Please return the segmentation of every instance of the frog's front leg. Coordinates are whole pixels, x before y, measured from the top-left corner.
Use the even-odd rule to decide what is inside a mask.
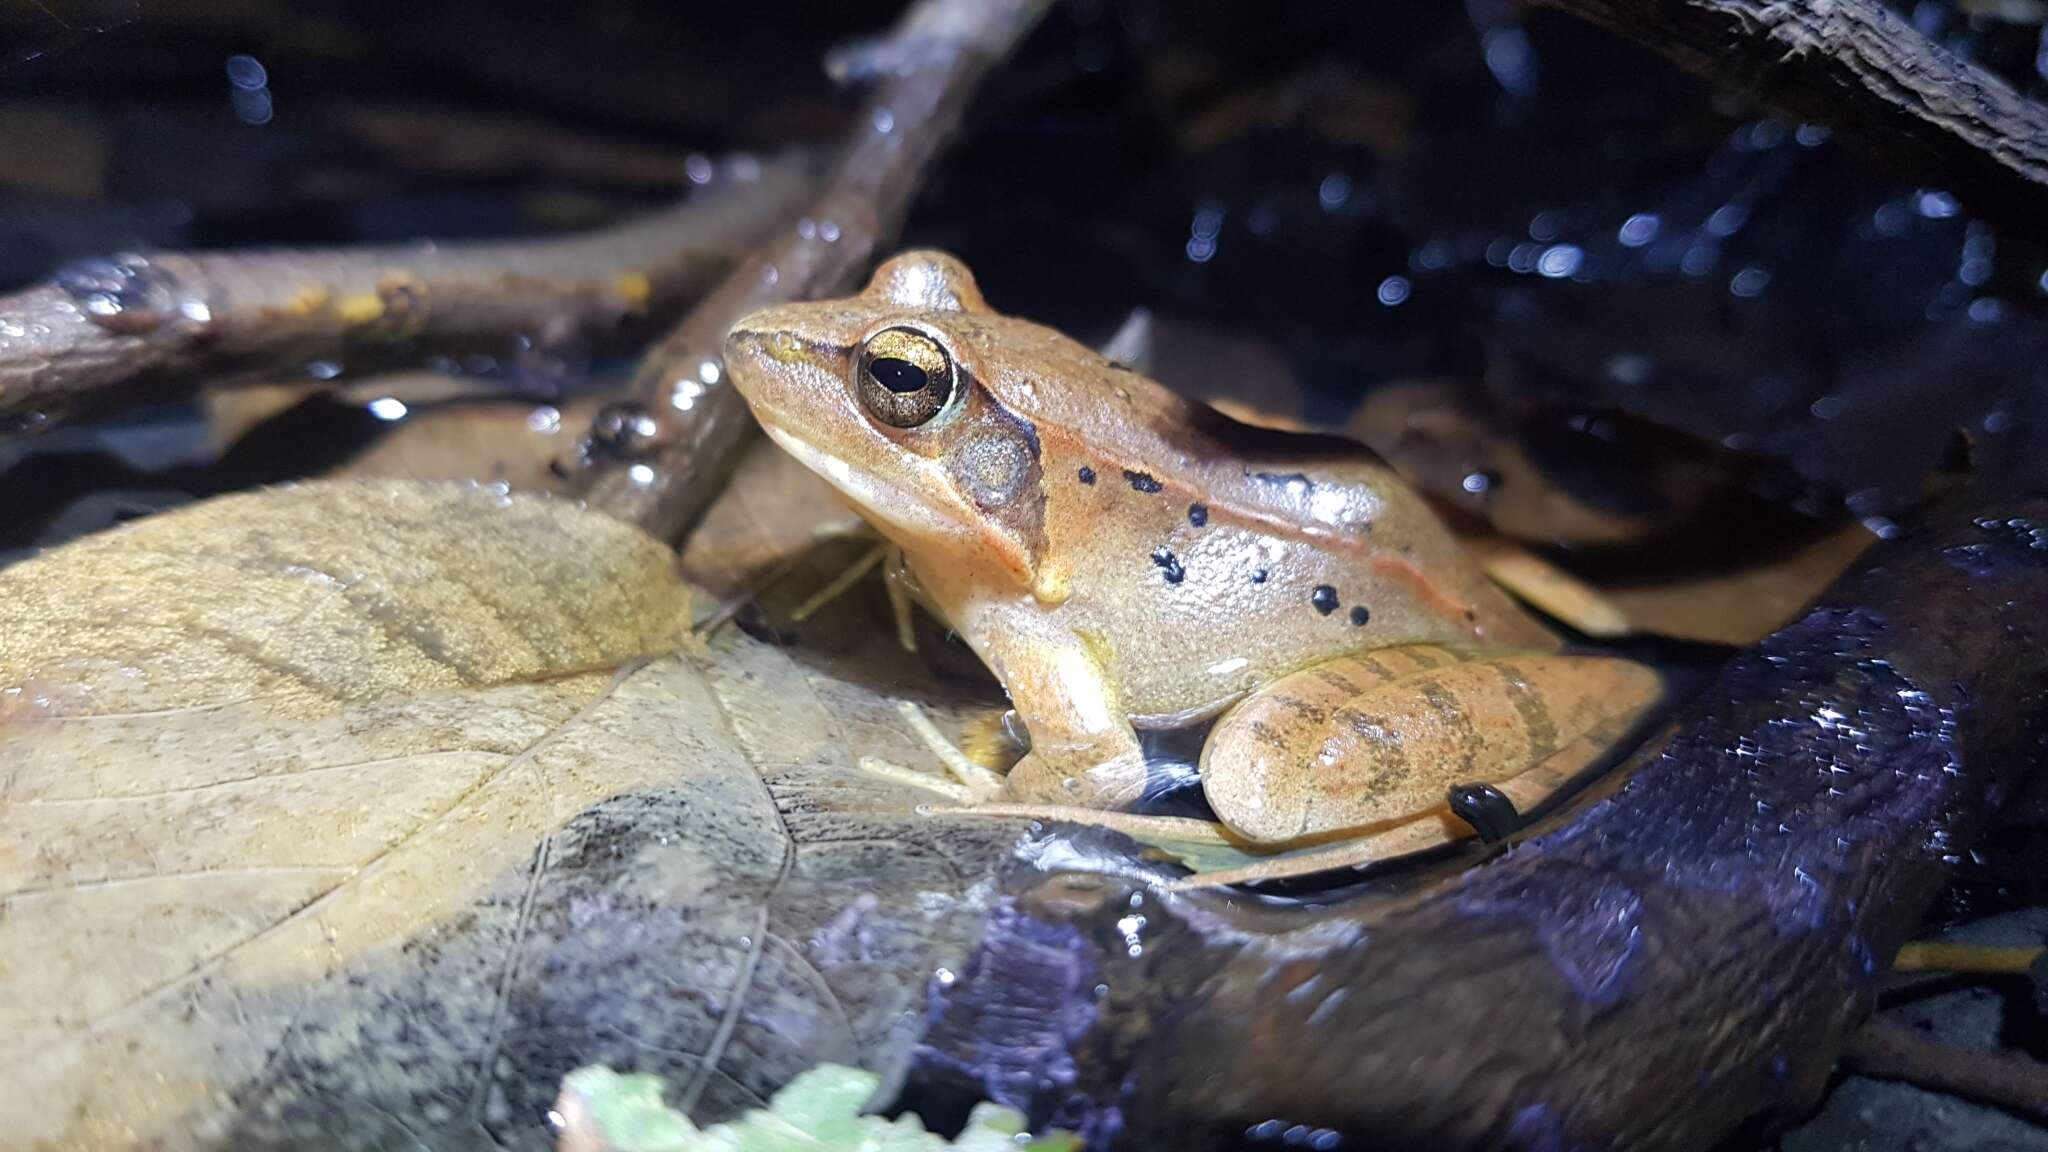
[[[1116,807],[1140,797],[1147,770],[1138,738],[1123,709],[1121,695],[1095,647],[1082,638],[1030,619],[994,624],[978,620],[975,634],[991,637],[980,653],[1005,686],[1031,737],[1031,749],[1003,778],[970,761],[911,705],[899,705],[909,725],[958,783],[868,757],[860,765],[870,774],[937,793],[961,806],[1000,810],[1000,814],[1062,817],[1059,809]]]
[[[1031,738],[1031,750],[1009,771],[1004,798],[1013,805],[1051,805],[1114,808],[1136,801],[1142,793],[1146,776],[1146,760],[1102,646],[1031,615],[1018,613],[1026,618],[979,630],[987,639],[982,655],[1005,686]]]

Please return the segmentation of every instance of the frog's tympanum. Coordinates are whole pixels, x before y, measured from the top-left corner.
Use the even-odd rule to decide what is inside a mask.
[[[964,265],[940,252],[908,252],[885,263],[858,297],[769,308],[738,323],[725,346],[730,375],[773,440],[840,490],[899,549],[921,600],[968,642],[1003,684],[1029,733],[1031,749],[983,803],[1111,810],[1140,796],[1147,773],[1136,730],[1216,721],[1200,762],[1205,792],[1223,823],[1241,839],[1278,845],[1359,833],[1420,817],[1441,818],[1449,785],[1511,780],[1564,754],[1585,761],[1587,740],[1633,716],[1656,695],[1656,675],[1628,661],[1558,654],[1558,640],[1487,581],[1423,501],[1366,449],[1345,440],[1254,429],[1186,400],[1050,329],[991,311]]]

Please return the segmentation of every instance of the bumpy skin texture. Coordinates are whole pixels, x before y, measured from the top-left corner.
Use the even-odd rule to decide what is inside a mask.
[[[770,436],[837,486],[903,553],[925,596],[1003,681],[1032,734],[1033,752],[1010,776],[1014,798],[1093,803],[1126,800],[1143,778],[1133,727],[1173,727],[1211,716],[1271,679],[1341,653],[1408,644],[1551,650],[1557,641],[1489,584],[1424,503],[1369,451],[1347,441],[1256,430],[1182,399],[1052,330],[989,310],[965,267],[939,252],[909,252],[883,264],[864,293],[848,300],[782,306],[742,319],[726,343],[731,376]],[[875,415],[877,400],[902,420],[908,401],[860,388],[860,357],[903,344],[891,331],[912,331],[911,346],[941,348],[955,383],[945,407],[925,423],[903,427]]]
[[[1397,1149],[1708,1149],[1755,1115],[1796,1115],[1824,1089],[1844,1036],[1867,1014],[1879,977],[2000,798],[2043,764],[2048,702],[2048,505],[2036,500],[1973,519],[1955,509],[1874,550],[1808,614],[1739,659],[1624,769],[1627,781],[1494,860],[1420,890],[1274,909],[1233,896],[1148,893],[1141,879],[1045,874],[1087,857],[1057,831],[1013,880],[1017,899],[997,916],[966,976],[935,992],[917,1088],[983,1092],[1135,1147],[1236,1148],[1247,1133],[1336,1131],[1351,1146]],[[1058,1020],[1056,1036],[1030,1032],[1026,1024]]]

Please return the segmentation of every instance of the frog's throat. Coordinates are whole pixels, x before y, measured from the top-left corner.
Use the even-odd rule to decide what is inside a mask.
[[[844,494],[859,513],[900,546],[914,552],[935,538],[965,538],[957,519],[910,487],[892,482],[852,465],[845,460],[776,425],[763,421],[761,425],[775,444]]]

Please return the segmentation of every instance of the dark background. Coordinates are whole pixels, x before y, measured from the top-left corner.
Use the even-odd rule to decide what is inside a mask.
[[[1896,510],[1957,425],[1976,430],[1985,472],[2006,483],[2038,480],[2047,340],[2041,254],[2012,250],[1937,187],[1893,182],[1819,127],[1770,118],[1571,18],[1500,4],[1072,0],[1062,3],[975,108],[969,136],[911,216],[906,241],[946,245],[970,261],[996,304],[1098,338],[1133,307],[1279,355],[1324,418],[1385,381],[1450,376],[1649,415],[1700,436],[1786,460],[1867,515]],[[123,247],[335,243],[526,234],[595,225],[675,195],[686,156],[832,140],[856,101],[827,84],[816,63],[825,47],[887,26],[896,6],[875,3],[653,4],[45,1],[7,6],[0,77],[0,283],[30,282],[66,258]],[[1920,28],[2034,91],[2044,87],[2040,14],[2022,3],[1966,9],[1933,1],[1903,8]]]

